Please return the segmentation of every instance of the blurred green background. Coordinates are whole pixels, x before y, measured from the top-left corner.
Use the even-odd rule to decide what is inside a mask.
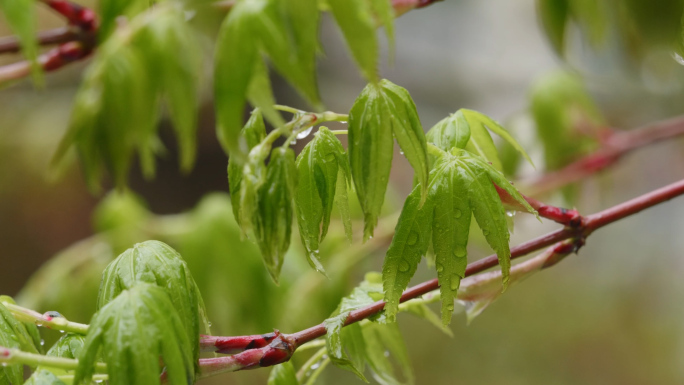
[[[160,161],[157,178],[146,181],[135,168],[129,183],[136,196],[94,196],[87,192],[76,162],[57,178],[48,172],[49,161],[68,122],[72,100],[86,61],[48,76],[45,89],[34,89],[28,81],[0,91],[0,293],[16,296],[41,265],[57,254],[59,260],[31,280],[29,289],[16,299],[38,311],[57,310],[75,321],[87,322],[94,308],[100,271],[110,259],[137,241],[156,237],[175,246],[188,261],[204,295],[215,332],[228,335],[269,332],[273,327],[289,333],[322,321],[369,270],[379,270],[395,222],[385,221],[383,235],[362,246],[358,236],[351,248],[343,242],[339,221],[334,221],[322,251],[332,277],[328,280],[313,272],[296,246],[286,260],[281,287],[273,285],[254,246],[241,241],[227,199],[226,157],[215,139],[213,110],[207,85],[201,110],[198,161],[190,175],[180,174],[168,122],[161,133],[169,151]],[[463,315],[453,318],[453,340],[425,322],[406,314],[399,318],[419,384],[684,384],[684,257],[684,205],[678,199],[620,222],[594,234],[580,253],[516,286],[467,327]],[[404,16],[396,22],[397,44],[394,66],[381,69],[384,76],[410,90],[426,129],[457,108],[475,108],[503,122],[515,117],[514,136],[529,139],[528,89],[534,80],[549,71],[567,66],[554,52],[539,25],[533,0],[449,0]],[[684,68],[669,55],[663,80],[654,81],[652,65],[663,55],[620,69],[614,63],[628,61],[614,42],[596,50],[573,29],[568,62],[580,69],[610,124],[625,129],[684,112],[682,83]],[[582,213],[592,213],[684,177],[684,142],[675,139],[631,154],[610,170],[583,182],[575,204]],[[319,80],[324,102],[333,111],[346,112],[364,85],[334,24],[325,17],[321,33],[326,56],[319,62]],[[391,218],[410,189],[412,172],[397,148],[386,212]],[[511,243],[516,244],[556,227],[519,215]],[[268,369],[222,375],[202,383],[229,384],[265,383]],[[306,108],[292,90],[275,77],[273,81],[279,103]],[[359,382],[350,373],[330,367],[319,383],[342,384]],[[41,28],[61,26],[60,19],[41,8]],[[436,275],[423,264],[413,280],[417,283]],[[471,256],[487,256],[490,251],[473,243]],[[541,159],[541,150],[531,144],[528,149],[535,159]],[[19,57],[1,57],[0,65]],[[54,339],[58,334],[48,331],[45,339]],[[544,198],[562,204],[557,195]],[[10,34],[1,23],[0,35]],[[544,171],[524,169],[523,174]]]

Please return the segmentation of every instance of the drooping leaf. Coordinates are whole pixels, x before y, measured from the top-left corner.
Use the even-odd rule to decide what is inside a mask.
[[[301,152],[297,159],[298,181],[295,199],[297,212],[297,220],[302,241],[306,249],[309,262],[316,270],[323,271],[318,255],[319,245],[326,235],[335,198],[338,180],[338,173],[343,172],[339,166],[345,167],[347,158],[340,142],[327,128],[321,127],[314,137]]]
[[[100,40],[104,41],[113,33],[117,26],[116,19],[122,16],[129,18],[131,18],[145,10],[150,6],[150,0],[103,0],[98,3],[99,24],[98,31]]]
[[[413,300],[406,302],[402,304],[403,309],[407,312],[415,315],[427,321],[439,329],[447,335],[453,338],[453,333],[449,327],[445,327],[440,317],[428,307],[425,303]]]
[[[130,289],[141,283],[147,283],[159,286],[167,293],[170,300],[177,312],[186,337],[192,346],[190,353],[195,363],[199,357],[199,344],[200,322],[206,327],[205,311],[201,295],[186,263],[176,251],[164,243],[157,241],[148,241],[137,244],[123,253],[107,266],[104,272],[98,298],[98,309],[101,309],[116,298],[125,290]]]
[[[396,137],[398,142],[414,169],[416,176],[422,187],[421,202],[426,198],[428,171],[427,144],[414,104],[406,90],[384,80],[378,85],[372,83],[366,86],[354,103],[349,115],[349,151],[351,171],[364,215],[364,239],[368,239],[373,233],[384,199],[391,167],[393,147],[392,136]]]
[[[173,6],[160,5],[151,10],[139,15],[117,31],[98,48],[95,58],[88,70],[77,94],[68,131],[62,140],[54,158],[54,163],[60,163],[71,146],[77,150],[90,188],[96,191],[105,172],[109,170],[118,186],[124,186],[135,152],[139,155],[144,176],[151,177],[155,170],[154,156],[163,149],[157,134],[157,121],[160,115],[159,100],[167,95],[181,150],[181,167],[186,170],[192,165],[195,150],[196,90],[196,76],[193,72],[199,69],[192,54],[194,46],[193,34],[183,16],[182,10]],[[189,58],[177,59],[179,49],[185,52]]]
[[[462,278],[464,277],[467,264],[467,247],[470,225],[472,208],[470,200],[478,200],[483,198],[469,193],[470,184],[477,183],[468,172],[454,164],[448,156],[443,156],[434,167],[433,176],[430,187],[430,197],[434,204],[434,217],[432,225],[432,242],[435,255],[436,268],[440,285],[442,308],[442,321],[444,325],[449,325],[454,308],[454,300]],[[493,190],[495,188],[487,181]]]
[[[426,135],[426,140],[444,151],[449,151],[453,148],[465,148],[470,138],[470,127],[461,109],[455,113],[448,116],[433,126]]]
[[[141,385],[160,384],[160,374],[165,367],[166,382],[175,385],[186,385],[194,382],[196,361],[191,344],[178,312],[183,310],[172,303],[166,291],[158,286],[143,283],[139,283],[133,287],[123,291],[94,315],[80,358],[74,381],[75,385],[88,383],[92,377],[95,363],[100,351],[107,366],[110,385]],[[160,365],[160,357],[163,364],[163,369]]]
[[[421,257],[428,251],[430,234],[435,257],[442,302],[442,320],[444,325],[449,323],[454,307],[453,302],[467,266],[467,245],[471,216],[474,216],[486,240],[498,255],[503,274],[503,284],[506,288],[510,266],[509,235],[504,208],[497,192],[495,184],[510,194],[515,201],[531,213],[537,213],[495,168],[480,157],[453,147],[449,152],[443,152],[436,160],[430,175],[429,194],[423,208],[419,209],[417,198],[418,185],[407,200],[403,209],[383,267],[384,289],[388,319],[393,320],[398,308],[398,301],[412,276]],[[415,248],[408,247],[409,243],[415,243]]]
[[[383,385],[413,384],[413,373],[407,350],[397,324],[396,323],[386,324],[372,323],[367,325],[363,329],[363,337],[365,341],[367,360],[368,364],[372,371],[374,379],[379,383]],[[401,377],[397,375],[395,368],[397,367],[401,369]]]
[[[268,166],[264,184],[258,190],[258,208],[257,217],[253,219],[256,240],[267,268],[273,279],[277,283],[285,254],[289,247],[291,239],[292,222],[294,209],[293,204],[296,192],[297,180],[297,172],[294,153],[291,149],[280,147],[272,150],[270,162]]]
[[[290,361],[274,366],[270,373],[267,385],[299,385],[299,381],[297,379],[294,367]]]
[[[394,53],[394,47],[395,43],[394,38],[394,23],[395,13],[393,5],[390,0],[370,0],[371,7],[375,16],[385,29],[389,47],[390,59],[391,60]]]
[[[529,156],[519,143],[512,137],[508,131],[491,118],[488,116],[479,112],[471,110],[463,109],[463,113],[471,125],[479,126],[480,125],[485,127],[496,134],[517,150],[530,164],[534,166],[534,164]]]
[[[348,189],[347,191],[348,182],[351,182],[351,178],[345,175],[349,173],[347,170],[346,174],[342,169],[338,169],[335,198],[335,205],[337,206],[344,228],[345,234],[349,242],[352,242],[352,225],[348,197]],[[343,162],[347,169],[349,168],[348,163]]]
[[[231,198],[232,208],[235,219],[239,225],[241,222],[240,208],[241,192],[241,182],[243,178],[243,173],[244,163],[232,155],[229,159],[228,171],[229,183],[229,190]],[[262,115],[261,110],[255,109],[252,113],[249,119],[241,131],[240,135],[246,139],[247,150],[250,150],[262,141],[266,135],[266,131]]]
[[[416,186],[405,202],[395,230],[395,234],[389,247],[384,261],[382,273],[386,304],[385,311],[388,318],[394,321],[399,305],[399,300],[403,291],[408,285],[411,278],[414,274],[420,261],[427,251],[430,241],[434,202],[430,199],[420,208],[420,186]]]
[[[378,58],[379,50],[376,35],[376,27],[371,6],[368,0],[326,0],[336,21],[339,26],[352,53],[363,74],[372,83],[379,81],[378,72]]]
[[[273,94],[268,69],[265,62],[260,58],[255,61],[251,80],[247,89],[247,100],[253,105],[261,110],[266,120],[275,127],[280,127],[286,123],[280,114],[274,107],[275,103],[275,98]]]
[[[4,14],[7,24],[20,41],[22,53],[31,63],[33,77],[35,84],[42,84],[43,80],[41,67],[37,61],[38,53],[38,44],[36,38],[36,28],[35,1],[31,0],[0,0],[0,10]]]
[[[553,47],[558,54],[563,54],[565,45],[565,34],[566,26],[569,16],[569,4],[568,0],[537,0],[537,13],[542,25],[545,29],[548,37]]]

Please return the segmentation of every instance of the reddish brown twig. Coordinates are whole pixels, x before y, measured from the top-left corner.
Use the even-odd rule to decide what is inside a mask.
[[[568,226],[524,243],[511,249],[511,259],[517,258],[548,246],[555,245],[551,251],[554,256],[545,263],[543,267],[550,267],[567,255],[578,250],[584,243],[585,238],[598,229],[619,220],[684,194],[684,180],[677,182],[592,215],[586,216],[574,227]],[[268,346],[244,351],[233,356],[200,360],[200,364],[206,376],[218,373],[267,366],[272,361],[262,359],[269,354],[279,354],[274,364],[289,360],[282,354],[293,353],[296,348],[326,334],[326,326],[322,323],[310,328],[288,335],[278,335]],[[383,311],[385,301],[378,301],[368,306],[351,312],[345,322],[345,326],[357,322]],[[409,288],[403,294],[399,302],[404,302],[421,296],[439,288],[437,278]],[[468,265],[465,276],[470,276],[498,265],[498,256],[492,255]],[[251,338],[259,339],[264,336],[247,336],[239,344],[243,344]],[[210,337],[217,341],[222,337]],[[286,350],[281,346],[284,342],[287,346]]]
[[[602,146],[599,150],[580,159],[562,169],[525,181],[520,182],[522,191],[526,191],[530,195],[535,196],[553,191],[567,185],[581,180],[612,165],[625,155],[636,149],[674,137],[684,135],[684,115],[670,119],[650,124],[638,129],[622,132],[616,132],[606,138],[602,142]]]
[[[79,40],[79,32],[72,27],[63,27],[39,32],[37,37],[39,45],[47,46],[64,43],[72,41]],[[0,37],[0,54],[5,53],[18,53],[21,49],[21,45],[17,37],[13,36],[9,36],[7,37]]]

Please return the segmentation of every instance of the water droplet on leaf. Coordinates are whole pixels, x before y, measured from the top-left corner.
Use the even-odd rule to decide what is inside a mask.
[[[410,245],[415,245],[417,242],[419,238],[419,234],[416,232],[414,231],[410,233],[407,239],[407,244]]]
[[[462,245],[457,245],[454,251],[454,255],[459,258],[461,258],[467,256],[467,252],[466,247]]]
[[[409,263],[405,260],[402,260],[399,265],[399,271],[403,272],[407,272],[410,268],[410,267]]]
[[[450,284],[451,290],[455,290],[454,291],[458,289],[460,284],[460,277],[456,276],[452,276]]]
[[[461,210],[457,209],[454,212],[454,213],[455,218],[459,218],[463,215],[462,214]]]
[[[313,125],[305,130],[300,132],[296,135],[296,139],[303,139],[309,136],[311,133],[313,129]]]

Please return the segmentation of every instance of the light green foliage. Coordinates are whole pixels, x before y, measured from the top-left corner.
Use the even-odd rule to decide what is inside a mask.
[[[44,369],[39,369],[33,373],[29,379],[23,385],[66,385],[66,383],[61,380],[51,371]]]
[[[150,283],[158,286],[166,292],[178,315],[186,337],[192,346],[190,353],[195,362],[199,357],[199,344],[200,322],[206,324],[204,306],[202,299],[196,284],[185,262],[178,253],[169,246],[159,241],[148,241],[138,244],[129,249],[108,265],[103,274],[98,299],[98,309],[101,309],[120,295],[124,290],[131,289],[141,283]]]
[[[422,186],[421,201],[425,198],[427,192],[428,164],[426,140],[413,101],[406,90],[386,80],[382,80],[379,84],[372,83],[366,86],[356,100],[349,114],[349,152],[351,171],[364,215],[364,240],[372,236],[383,203],[388,181],[393,153],[393,136],[394,136],[414,169],[416,177]]]
[[[397,384],[401,383],[395,372],[395,365],[389,357],[393,358],[402,369],[402,377],[410,383],[413,377],[407,351],[396,325],[385,323],[385,318],[382,314],[373,318],[373,322],[364,322],[342,327],[348,315],[352,311],[371,304],[382,297],[382,287],[380,274],[375,273],[368,273],[364,281],[347,297],[343,298],[339,307],[325,323],[328,332],[326,336],[326,346],[331,361],[337,366],[354,373],[363,380],[367,381],[364,375],[366,364],[371,370],[374,378],[381,384]],[[386,352],[390,353],[388,358]]]
[[[73,359],[77,359],[82,351],[85,341],[85,337],[81,335],[69,333],[62,336],[48,351],[46,355],[52,357],[57,357]],[[63,369],[39,366],[29,379],[26,384],[39,385],[61,384],[64,383],[55,376],[62,375],[72,374],[71,372]],[[72,382],[66,381],[70,384]]]
[[[563,56],[566,44],[566,33],[570,21],[574,21],[581,27],[583,32],[588,36],[588,40],[596,47],[603,43],[606,39],[610,17],[607,13],[605,2],[600,2],[589,0],[537,0],[537,6],[538,14],[542,25],[546,31],[549,39],[555,51]]]
[[[114,299],[99,310],[93,317],[80,358],[74,381],[76,385],[88,383],[93,373],[94,365],[100,352],[107,366],[110,385],[141,385],[160,384],[160,357],[163,362],[168,383],[174,385],[186,385],[194,381],[194,370],[196,363],[196,356],[183,324],[178,314],[182,309],[172,303],[166,291],[160,287],[143,283],[139,283],[132,288],[123,291]]]
[[[255,106],[261,108],[264,115],[274,127],[281,127],[284,123],[283,119],[275,110],[266,67],[261,56],[265,55],[270,58],[276,70],[292,84],[314,105],[319,105],[319,100],[315,74],[315,60],[318,47],[318,20],[319,14],[316,0],[279,1],[275,0],[241,0],[235,5],[221,27],[217,44],[215,63],[215,81],[214,88],[217,108],[218,134],[223,146],[233,156],[240,158],[244,157],[247,144],[240,140],[239,131],[242,126],[242,116],[247,100]]]
[[[531,107],[531,112],[534,119],[538,135],[543,145],[546,170],[555,170],[568,164],[584,153],[594,148],[596,144],[591,133],[600,129],[603,119],[580,79],[573,75],[565,72],[556,72],[543,77],[534,84],[530,91]]]
[[[326,0],[329,7],[339,26],[352,53],[364,76],[371,82],[379,81],[378,70],[378,61],[379,51],[376,33],[376,19],[384,25],[391,47],[393,43],[393,23],[394,13],[389,0]]]
[[[38,46],[36,38],[36,18],[34,6],[35,0],[0,0],[0,10],[4,15],[10,29],[16,34],[20,42],[23,55],[32,62],[32,71],[34,80],[38,85],[43,83],[42,69],[37,61],[38,53]]]
[[[99,25],[98,30],[100,40],[104,41],[112,35],[117,27],[117,18],[123,16],[128,18],[132,18],[145,10],[151,5],[152,1],[150,0],[103,0],[98,3],[98,6]]]
[[[97,190],[105,169],[111,171],[117,185],[124,186],[134,153],[139,153],[142,169],[146,176],[153,176],[155,169],[154,155],[162,149],[157,133],[161,99],[167,100],[181,150],[181,167],[187,171],[194,162],[197,103],[197,74],[199,69],[194,33],[185,20],[181,9],[170,6],[160,6],[139,15],[125,27],[117,30],[115,34],[99,47],[95,59],[87,71],[76,97],[69,128],[55,155],[55,162],[61,161],[71,147],[75,147],[82,162],[87,181],[92,189]]]
[[[253,186],[251,179],[247,181],[247,186],[242,185],[244,163],[238,157],[230,156],[229,161],[228,168],[229,188],[234,216],[238,224],[242,224],[241,216],[240,203],[244,194],[253,194],[253,191],[248,191],[249,187]],[[266,135],[266,131],[261,110],[255,109],[252,113],[249,119],[241,131],[240,136],[243,137],[247,145],[247,149],[250,150],[261,142]],[[246,178],[253,178],[250,174]],[[252,221],[248,218],[250,224]]]
[[[38,353],[40,338],[35,325],[22,323],[16,320],[2,302],[13,302],[10,297],[2,296],[0,299],[0,346],[8,348],[16,348],[27,352]],[[23,366],[20,364],[0,365],[0,385],[14,385],[23,383]]]
[[[274,366],[270,374],[267,385],[298,385],[299,383],[297,379],[294,367],[292,363],[288,361],[279,365]]]
[[[342,207],[343,214],[346,206],[348,216],[348,205],[346,201],[346,186],[350,173],[348,161],[343,147],[339,140],[325,127],[321,127],[314,137],[301,152],[297,158],[298,181],[295,198],[298,225],[302,242],[306,249],[309,262],[318,271],[324,271],[319,259],[319,245],[325,237],[329,226],[332,209],[338,190],[341,195],[337,198],[338,207]],[[337,183],[343,183],[338,189]]]
[[[289,247],[291,239],[293,214],[294,210],[293,203],[297,181],[297,173],[294,152],[288,148],[279,147],[273,150],[266,174],[264,184],[258,189],[258,199],[256,215],[254,219],[254,228],[255,238],[260,249],[266,266],[273,279],[277,282],[285,255]]]
[[[445,325],[449,323],[454,307],[453,302],[459,287],[460,281],[464,276],[467,263],[467,247],[471,216],[474,216],[487,242],[497,254],[503,273],[504,289],[507,283],[510,264],[509,236],[504,208],[496,191],[494,184],[505,190],[531,213],[535,212],[524,199],[496,169],[480,157],[454,147],[448,152],[442,152],[435,162],[430,177],[429,191],[426,203],[420,208],[416,194],[418,186],[407,200],[402,211],[392,243],[389,247],[383,268],[383,278],[387,315],[392,321],[398,309],[399,298],[413,275],[421,258],[427,252],[430,237],[435,255],[442,302],[442,320]]]

